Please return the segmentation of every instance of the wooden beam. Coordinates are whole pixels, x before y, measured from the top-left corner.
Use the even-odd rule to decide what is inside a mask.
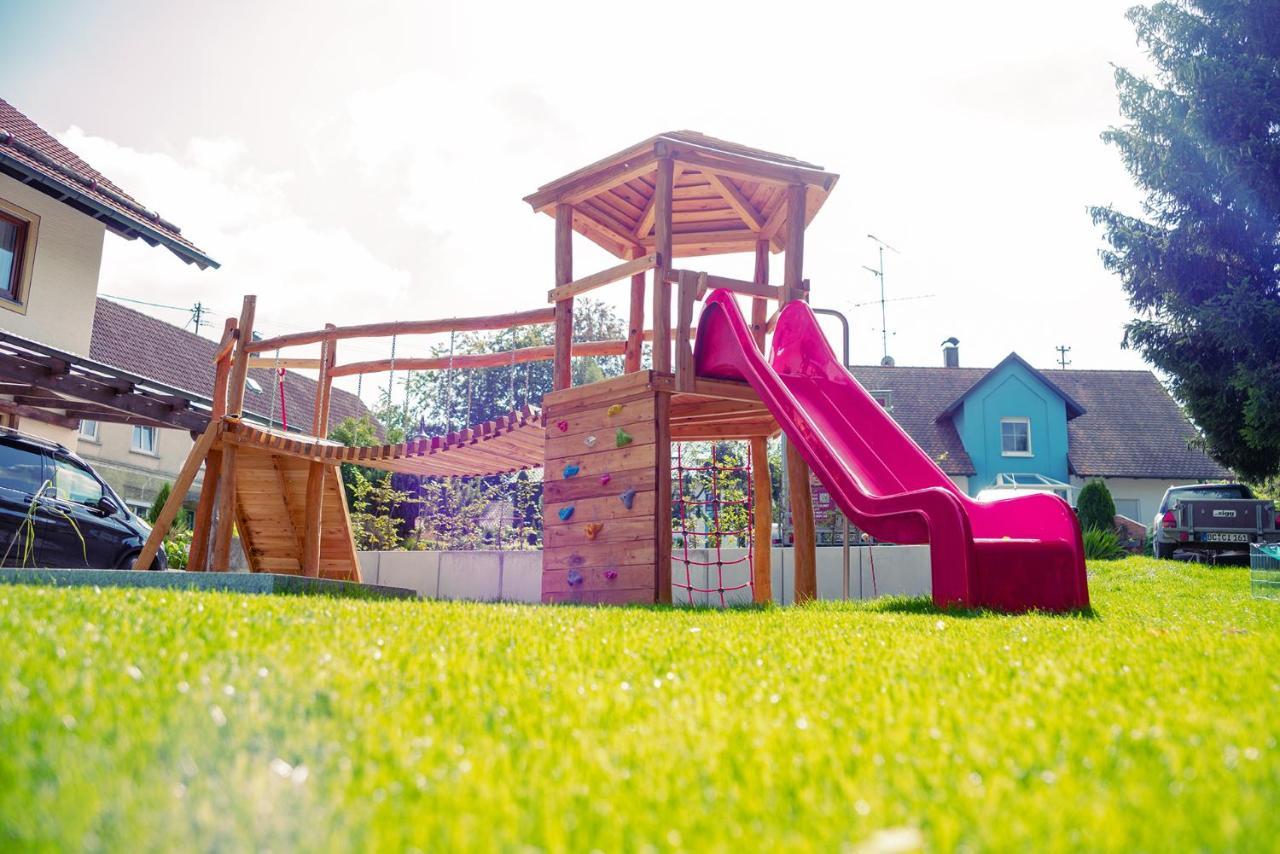
[[[654,334],[652,363],[654,371],[671,372],[671,287],[668,277],[672,252],[672,200],[674,181],[674,161],[667,156],[659,160],[655,178],[655,248],[659,262],[654,278],[652,319]]]
[[[502,330],[515,326],[534,325],[554,322],[554,311],[550,306],[531,310],[494,315],[377,323],[322,329],[283,335],[246,344],[245,350],[255,353],[319,343],[327,339],[340,340],[355,338],[435,334],[439,333]]]
[[[304,576],[319,577],[320,549],[321,545],[326,465],[322,462],[314,461],[309,463],[304,506],[304,527],[301,569]]]
[[[212,421],[195,444],[173,484],[169,497],[162,508],[140,553],[133,565],[134,569],[149,569],[163,541],[182,506],[188,492],[201,465],[221,433],[222,421]]]
[[[764,220],[751,203],[733,183],[727,178],[714,172],[704,170],[703,174],[707,177],[708,181],[747,225],[755,232],[759,232],[764,226]]]
[[[736,293],[767,300],[776,300],[781,298],[781,288],[761,283],[702,273],[694,273],[702,277],[704,290],[698,294],[698,299],[703,299],[706,290],[726,289]],[[683,271],[679,270],[671,270],[668,274],[669,280],[675,281]]]
[[[658,253],[650,253],[641,257],[630,260],[605,270],[552,289],[548,294],[548,301],[553,303],[582,294],[603,286],[651,269],[658,265]]]
[[[584,225],[588,231],[593,229],[603,234],[617,245],[609,248],[613,254],[623,258],[633,248],[642,248],[642,244],[631,235],[631,228],[626,224],[616,219],[608,212],[598,207],[587,209],[580,207],[572,207],[574,219]]]
[[[234,352],[228,391],[227,413],[233,417],[238,417],[242,414],[248,366],[247,355],[247,344],[251,339],[256,306],[256,296],[247,295],[243,298],[242,310],[237,326],[238,332]]]
[[[676,357],[675,384],[678,392],[692,388],[695,379],[694,356],[689,340],[692,327],[694,305],[700,290],[706,286],[706,273],[695,274],[688,271],[680,271],[678,279],[677,324],[675,341]]]
[[[297,370],[320,370],[322,363],[322,359],[302,358],[282,358],[276,359],[269,357],[250,357],[249,362],[249,369],[265,369],[272,370],[276,369]]]
[[[335,362],[337,340],[327,339],[322,345],[322,363],[318,379],[313,409],[312,434],[322,439],[327,437],[330,405],[333,377],[332,372]],[[337,328],[327,323],[326,328],[331,330]]]
[[[629,321],[627,341],[624,356],[624,373],[631,373],[639,371],[641,366],[645,325],[646,271],[640,271],[632,275],[630,283]]]
[[[16,402],[0,401],[0,412],[15,416],[74,430],[79,429],[81,418],[69,415],[61,415],[39,406],[28,405]]]
[[[778,184],[788,184],[815,185],[827,191],[832,187],[839,176],[814,167],[783,164],[706,148],[685,142],[671,142],[668,152],[678,161],[693,167],[706,174],[710,172],[739,179]]]
[[[633,233],[636,238],[642,240],[646,238],[654,228],[657,196],[656,191],[648,200],[644,208],[637,227]],[[676,164],[673,166],[672,185],[674,194],[674,186],[681,176],[683,169],[682,165]]]
[[[656,155],[652,147],[634,156],[602,169],[590,172],[567,184],[551,185],[528,196],[524,200],[536,211],[541,211],[557,201],[572,204],[600,193],[640,176],[651,169]]]
[[[753,603],[764,604],[772,602],[771,568],[772,528],[772,490],[767,438],[762,437],[750,439],[752,464],[753,506],[753,562],[752,566],[753,584]]]
[[[418,371],[467,368],[472,369],[507,366],[513,363],[519,364],[555,359],[555,345],[539,345],[520,349],[496,352],[420,358],[410,357],[399,357],[393,362],[397,369]],[[602,341],[576,342],[571,345],[571,356],[611,356],[624,354],[627,344],[623,338]],[[332,378],[388,371],[392,364],[390,359],[350,363],[332,368],[330,374]]]
[[[572,385],[571,354],[573,331],[573,297],[570,296],[555,303],[555,335],[554,342],[555,352],[553,370],[553,390],[568,388]],[[555,283],[557,287],[569,284],[573,280],[572,225],[575,212],[571,206],[563,203],[556,207],[555,250]]]
[[[757,297],[752,299],[751,316],[751,331],[757,347],[763,354],[765,350],[768,303],[767,299]],[[769,280],[769,243],[765,240],[757,241],[755,255],[754,282],[761,285],[767,285]]]
[[[215,506],[222,467],[222,450],[216,442],[210,449],[206,457],[203,478],[192,527],[192,540],[189,552],[188,571],[205,571],[208,565]],[[226,395],[229,379],[231,351],[225,348],[236,340],[238,320],[229,317],[225,322],[220,353],[225,349],[225,354],[215,362],[215,374],[212,397],[211,423],[222,423],[226,408]]]
[[[803,279],[804,240],[805,226],[805,189],[803,185],[796,184],[788,187],[786,202],[787,212],[786,225],[787,233],[784,257],[784,274],[783,287],[797,289],[801,287]]]
[[[670,415],[671,395],[660,393],[655,395],[655,552],[656,559],[655,576],[655,602],[669,604],[672,600],[672,550],[671,505],[672,500]]]
[[[799,603],[816,598],[816,542],[815,521],[813,517],[809,467],[793,443],[787,440],[785,446],[794,543],[794,565],[795,569],[794,602]],[[787,187],[787,236],[784,257],[784,303],[803,298],[803,269],[806,189],[802,184],[794,184]]]

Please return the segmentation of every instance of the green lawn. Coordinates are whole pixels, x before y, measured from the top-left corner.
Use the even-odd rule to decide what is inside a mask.
[[[0,849],[323,849],[372,850],[518,847],[619,850],[790,846],[816,849],[922,840],[930,849],[1272,849],[1280,832],[1280,603],[1251,600],[1246,569],[1211,569],[1136,558],[1092,567],[1093,617],[945,615],[918,601],[728,612],[360,601],[145,591],[0,587]]]

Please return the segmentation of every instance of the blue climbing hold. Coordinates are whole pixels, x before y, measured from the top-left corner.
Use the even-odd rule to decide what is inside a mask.
[[[637,493],[637,489],[629,489],[620,494],[619,498],[627,510],[631,510]]]
[[[574,512],[574,507],[572,505],[561,508],[558,512],[558,515],[561,521],[568,521],[572,516]]]
[[[563,478],[568,479],[577,475],[581,468],[575,464],[567,464],[563,470]]]
[[[584,578],[581,572],[575,569],[571,569],[567,574],[567,581],[570,586],[578,586],[583,582]]]

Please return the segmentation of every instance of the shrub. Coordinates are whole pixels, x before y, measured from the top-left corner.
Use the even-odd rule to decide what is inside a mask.
[[[168,568],[173,569],[184,569],[188,566],[193,535],[193,531],[180,520],[175,522],[163,542]]]
[[[167,481],[161,487],[146,514],[146,520],[149,524],[154,525],[160,513],[171,494],[171,486]]]
[[[1086,531],[1093,529],[1108,531],[1114,531],[1116,510],[1112,497],[1105,483],[1101,480],[1093,480],[1086,484],[1080,492],[1077,504],[1081,526]]]
[[[1125,551],[1121,544],[1117,533],[1113,530],[1092,528],[1084,530],[1083,539],[1085,558],[1091,560],[1115,560],[1125,556]]]

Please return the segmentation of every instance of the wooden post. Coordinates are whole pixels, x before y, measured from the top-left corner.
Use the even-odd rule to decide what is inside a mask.
[[[222,450],[215,441],[204,459],[204,474],[192,528],[192,538],[187,567],[188,571],[205,571],[208,566],[210,537],[213,520],[214,507],[221,470]],[[226,412],[227,392],[231,364],[229,355],[216,362],[210,421],[221,421]],[[236,334],[236,318],[227,318],[219,350],[223,350]]]
[[[229,570],[230,545],[235,514],[236,468],[236,447],[229,443],[224,446],[218,479],[217,514],[213,543],[212,570],[222,572]],[[248,366],[248,354],[246,348],[251,341],[256,305],[256,296],[248,295],[243,300],[232,364],[227,397],[227,416],[238,419],[242,413]]]
[[[750,441],[752,464],[752,479],[754,495],[753,540],[753,601],[757,603],[768,603],[772,601],[771,571],[772,521],[772,490],[768,454],[768,441],[766,437],[753,437]]]
[[[656,556],[655,587],[655,598],[658,603],[670,604],[672,600],[672,531],[671,527],[672,497],[671,463],[670,412],[671,394],[657,393],[655,397],[655,550]]]
[[[572,385],[571,353],[573,334],[573,298],[569,297],[555,302],[555,353],[553,371],[553,390],[568,388]],[[555,287],[573,282],[572,242],[573,207],[565,202],[559,202],[556,207],[555,218]]]
[[[757,297],[752,299],[751,320],[751,329],[758,348],[762,353],[765,349],[766,329],[769,307],[767,299]],[[755,265],[753,281],[759,284],[769,284],[769,243],[766,239],[756,242],[755,253]]]
[[[304,530],[302,536],[301,570],[304,576],[319,577],[326,467],[323,462],[313,461],[309,463],[304,508]],[[321,439],[326,437],[329,417],[329,401],[333,378],[330,373],[336,361],[336,340],[330,336],[322,342],[321,365],[317,385],[312,426],[314,435]],[[326,324],[326,331],[337,328],[332,324]]]
[[[668,156],[659,160],[655,178],[654,205],[655,252],[659,255],[659,262],[654,273],[652,324],[653,328],[653,369],[658,372],[669,373],[672,367],[671,357],[671,285],[668,280],[672,259],[672,209],[674,174],[674,161]]]
[[[646,277],[643,271],[632,276],[630,282],[629,326],[626,349],[624,356],[624,373],[632,373],[640,370],[642,353],[645,315]],[[633,257],[639,252],[632,252]]]
[[[336,338],[327,338],[322,344],[320,367],[313,410],[312,432],[317,438],[324,439],[327,435],[333,377],[331,372],[336,362]],[[330,323],[325,326],[326,330],[335,330],[336,326]]]
[[[217,439],[222,427],[222,420],[211,420],[204,433],[197,442],[176,479],[168,499],[162,508],[150,533],[139,555],[133,564],[134,569],[149,569],[163,541],[182,506],[184,498],[194,479],[204,458]]]
[[[675,345],[676,360],[675,383],[676,390],[692,390],[694,385],[694,357],[690,341],[693,319],[693,312],[697,294],[706,283],[706,272],[695,274],[690,271],[680,271],[678,275],[677,302],[677,321]]]
[[[817,597],[816,570],[816,535],[812,504],[809,467],[791,441],[786,443],[787,474],[794,543],[794,602],[801,603]],[[787,187],[786,239],[784,261],[783,303],[802,297],[805,218],[805,186],[797,184]]]

